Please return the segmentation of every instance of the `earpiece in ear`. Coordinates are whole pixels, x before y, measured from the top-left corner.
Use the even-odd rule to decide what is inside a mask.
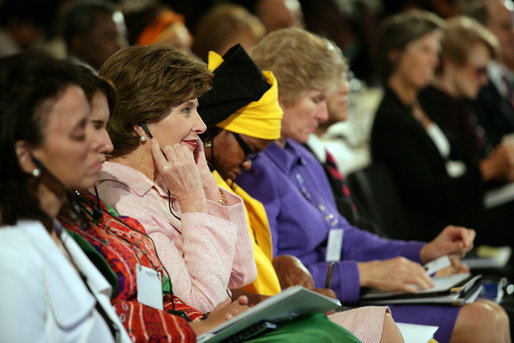
[[[138,125],[142,127],[145,132],[147,133],[150,138],[153,138],[153,135],[151,134],[149,129],[148,128],[146,123],[142,122],[138,124]],[[144,137],[143,135],[142,137]],[[146,138],[145,139],[146,141]]]

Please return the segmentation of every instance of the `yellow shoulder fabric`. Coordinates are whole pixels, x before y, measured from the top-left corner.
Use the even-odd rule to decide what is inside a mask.
[[[244,202],[247,215],[249,230],[253,240],[254,248],[254,257],[257,268],[257,279],[251,284],[243,288],[249,291],[266,295],[275,295],[281,291],[280,284],[272,264],[272,252],[271,235],[264,206],[257,200],[253,198],[241,188],[234,184],[232,189],[223,179],[216,170],[213,174],[218,185],[240,196]]]

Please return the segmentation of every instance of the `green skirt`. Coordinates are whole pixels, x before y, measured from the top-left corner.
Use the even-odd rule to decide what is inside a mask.
[[[347,330],[339,325],[330,321],[324,314],[309,314],[300,316],[292,320],[281,322],[278,328],[255,338],[249,340],[246,342],[310,342],[321,342],[360,343],[360,340]]]

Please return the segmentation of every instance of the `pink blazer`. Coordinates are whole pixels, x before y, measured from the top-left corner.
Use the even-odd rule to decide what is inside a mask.
[[[195,212],[181,213],[178,202],[171,197],[171,207],[180,220],[174,217],[169,209],[167,187],[162,183],[154,183],[142,173],[130,167],[115,162],[104,162],[102,169],[98,188],[100,198],[122,215],[130,216],[140,221],[149,236],[154,240],[158,254],[171,279],[174,293],[187,303],[203,312],[211,311],[217,304],[227,298],[226,288],[237,288],[250,283],[256,278],[256,269],[253,257],[253,245],[250,237],[242,198],[225,190],[227,204],[223,206],[207,200],[208,214]]]

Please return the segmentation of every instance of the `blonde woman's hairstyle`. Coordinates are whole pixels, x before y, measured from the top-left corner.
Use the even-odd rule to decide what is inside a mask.
[[[299,101],[305,92],[314,89],[324,91],[328,95],[340,86],[343,74],[346,70],[346,65],[341,51],[332,41],[299,28],[286,28],[269,33],[256,45],[250,50],[250,55],[254,61],[261,69],[272,71],[276,77],[278,82],[280,101],[286,105],[292,105]]]
[[[192,59],[187,53],[172,46],[166,45],[150,45],[148,46],[131,46],[120,50],[111,56],[103,65],[100,70],[100,75],[112,81],[116,89],[117,95],[117,104],[108,122],[107,128],[114,146],[113,156],[122,156],[134,150],[139,144],[139,138],[134,130],[134,126],[142,122],[154,122],[159,120],[174,107],[188,100],[197,98],[210,89],[212,74],[208,69],[206,64]]]
[[[468,61],[469,54],[473,47],[480,44],[488,49],[490,57],[495,59],[499,58],[499,44],[496,37],[485,27],[475,20],[468,17],[461,16],[448,19],[442,36],[441,45],[441,59],[450,61],[459,66],[465,65]]]

